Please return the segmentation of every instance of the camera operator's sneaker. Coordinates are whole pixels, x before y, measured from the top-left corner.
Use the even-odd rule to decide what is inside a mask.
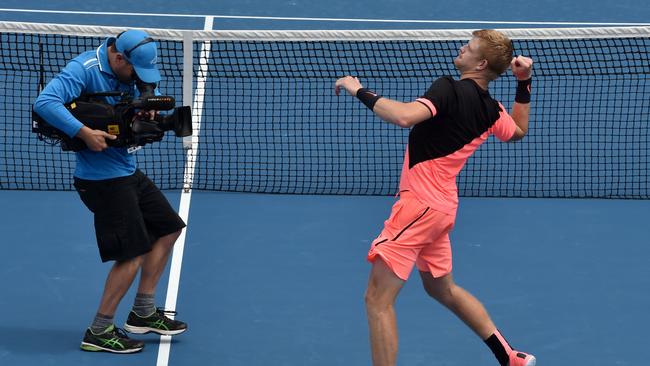
[[[509,361],[508,366],[536,366],[536,361],[535,356],[514,350],[509,354]]]
[[[89,329],[86,330],[81,346],[81,350],[95,352],[103,351],[115,353],[132,353],[140,351],[144,348],[144,343],[141,341],[133,340],[128,337],[123,330],[112,325],[107,330],[99,334],[95,334]]]
[[[147,317],[141,317],[133,311],[130,312],[124,327],[125,330],[131,333],[140,334],[144,334],[152,332],[163,335],[176,335],[182,333],[187,330],[187,325],[183,322],[169,318],[164,314],[176,314],[176,312],[168,311],[158,308],[154,313]]]

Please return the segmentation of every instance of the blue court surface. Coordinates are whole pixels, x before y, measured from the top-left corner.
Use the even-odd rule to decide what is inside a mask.
[[[364,259],[370,241],[379,230],[393,199],[388,197],[324,197],[195,192],[189,220],[177,310],[192,328],[186,334],[173,338],[169,365],[328,365],[369,364],[363,296],[369,267]],[[646,216],[650,202],[603,200],[464,199],[453,236],[456,280],[480,298],[515,347],[533,350],[543,364],[640,365],[646,360],[642,352],[623,352],[643,348],[650,321],[645,312],[650,306]],[[147,346],[142,353],[126,356],[84,353],[77,349],[81,333],[96,307],[107,265],[99,265],[89,217],[73,192],[6,192],[0,193],[9,211],[4,219],[8,229],[0,308],[5,316],[0,332],[0,357],[6,365],[80,365],[91,364],[156,365],[158,337],[146,336]],[[490,351],[447,311],[424,295],[415,273],[399,297],[397,308],[401,337],[399,365],[439,365],[494,364]],[[128,294],[116,317],[125,319],[133,293]],[[178,194],[167,195],[176,204]]]
[[[371,365],[363,296],[370,267],[365,258],[370,243],[379,232],[395,198],[380,196],[277,195],[196,191],[192,193],[176,305],[179,318],[189,323],[189,331],[168,343],[153,335],[145,335],[146,347],[142,353],[127,355],[81,352],[78,345],[96,310],[109,265],[99,262],[91,216],[75,192],[1,191],[4,266],[0,267],[0,365],[152,365],[294,366]],[[535,353],[539,365],[637,366],[647,364],[650,297],[649,200],[634,200],[462,198],[452,239],[455,280],[482,301],[498,326],[515,348]],[[1,8],[94,12],[145,13],[150,15],[48,13],[0,10],[0,21],[47,22],[203,30],[206,15],[319,18],[342,18],[468,21],[464,23],[368,22],[216,18],[212,29],[354,29],[524,27],[535,22],[614,23],[643,23],[650,19],[650,9],[630,0],[578,2],[545,1],[516,6],[485,6],[483,2],[465,0],[442,4],[419,1],[407,6],[397,1],[358,2],[332,1],[317,3],[298,0],[275,2],[257,0],[210,2],[166,2],[147,3],[86,1],[81,7],[73,1],[43,2],[4,0]],[[398,365],[456,366],[496,364],[490,350],[447,310],[425,295],[415,271],[396,302],[401,343]],[[127,294],[115,316],[121,327],[134,298],[133,290]],[[164,305],[170,270],[161,279],[156,303]],[[165,191],[172,205],[179,208],[181,192]],[[169,349],[169,357],[160,357],[161,342]],[[195,14],[190,17],[166,17],[162,14]]]

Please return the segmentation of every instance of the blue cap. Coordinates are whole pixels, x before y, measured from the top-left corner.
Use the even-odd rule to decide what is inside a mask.
[[[161,78],[160,73],[157,67],[157,47],[155,42],[146,32],[134,29],[123,32],[116,38],[115,45],[116,50],[124,55],[127,60],[133,67],[138,77],[143,81],[147,83],[157,83]]]

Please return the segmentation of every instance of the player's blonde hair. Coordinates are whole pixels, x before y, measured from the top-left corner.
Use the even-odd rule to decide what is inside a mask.
[[[495,30],[477,30],[472,33],[472,35],[480,40],[481,44],[479,49],[482,55],[488,61],[488,70],[494,74],[492,79],[496,79],[508,69],[513,57],[513,45],[511,40],[504,34]]]

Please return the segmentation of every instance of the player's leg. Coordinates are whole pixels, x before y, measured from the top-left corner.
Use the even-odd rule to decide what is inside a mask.
[[[376,258],[373,263],[367,290],[365,296],[365,300],[370,336],[370,341],[373,365],[376,366],[394,366],[396,363],[398,344],[398,337],[396,319],[394,308],[394,303],[397,296],[405,281],[396,276],[381,258]]]
[[[495,332],[496,328],[484,307],[476,298],[464,289],[455,284],[451,273],[444,275],[439,278],[434,278],[430,272],[419,271],[424,288],[427,294],[448,308],[475,332],[480,338],[485,339]]]
[[[482,339],[491,350],[502,366],[534,366],[536,361],[534,357],[522,352],[514,351],[498,330],[481,302],[466,290],[456,284],[451,273],[451,248],[448,235],[446,234],[422,250],[416,263],[418,267],[425,291],[433,298],[448,308]]]
[[[435,235],[438,226],[435,216],[430,215],[433,211],[419,202],[414,196],[407,192],[402,192],[399,200],[395,203],[380,235],[371,243],[371,247],[368,253],[368,260],[373,263],[366,295],[366,306],[370,331],[370,340],[372,352],[373,366],[390,366],[395,365],[397,356],[398,340],[394,302],[403,284],[407,280],[420,251],[430,237]]]
[[[498,330],[491,319],[484,306],[474,296],[464,289],[454,283],[453,277],[450,273],[439,278],[434,278],[430,272],[419,271],[426,292],[432,297],[452,311],[457,316],[484,341],[494,354],[501,366],[534,366],[536,361],[534,356],[521,352],[513,350],[512,348]]]

